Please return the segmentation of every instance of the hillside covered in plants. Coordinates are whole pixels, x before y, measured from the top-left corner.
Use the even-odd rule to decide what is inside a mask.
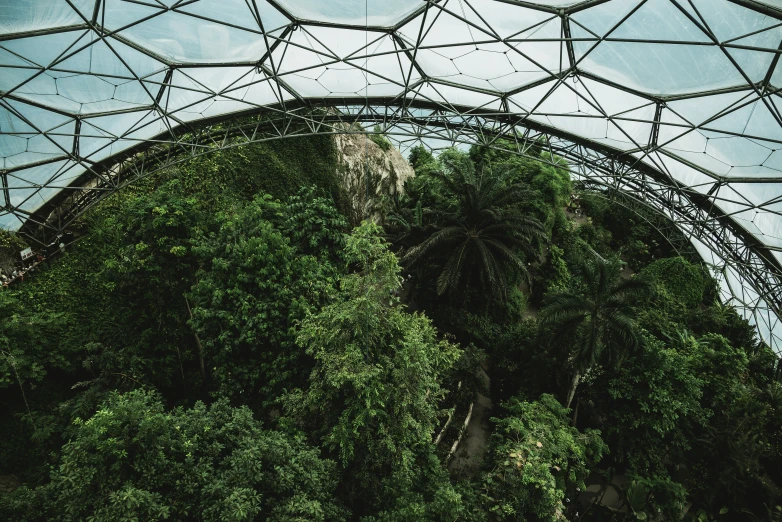
[[[690,248],[673,248],[654,213],[618,204],[608,193],[586,192],[570,178],[565,163],[539,150],[537,161],[479,148],[446,150],[436,157],[420,146],[408,155],[415,177],[368,187],[355,175],[348,187],[334,139],[321,136],[243,147],[214,153],[161,172],[102,202],[74,227],[75,242],[25,280],[0,291],[0,520],[365,522],[656,521],[782,521],[782,379],[779,360],[732,307],[721,305],[715,281]],[[19,250],[21,239],[3,234],[0,247]],[[389,151],[390,144],[372,135],[377,150]]]

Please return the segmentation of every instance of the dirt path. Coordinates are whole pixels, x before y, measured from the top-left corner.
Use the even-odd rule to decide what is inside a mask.
[[[15,475],[0,475],[0,494],[5,493],[9,493],[21,486],[21,483]]]
[[[619,511],[623,510],[623,503],[620,491],[626,490],[630,482],[627,476],[620,474],[614,475],[610,483],[606,484],[604,478],[595,474],[589,477],[586,481],[588,486],[578,497],[580,512],[584,513],[593,503],[597,503],[606,507],[613,511]]]
[[[574,220],[577,226],[581,226],[588,223],[588,218],[584,212],[582,211],[580,215],[570,212],[566,208],[566,216]]]
[[[628,279],[632,278],[635,273],[635,272],[630,266],[627,261],[628,260],[623,257],[622,256],[622,261],[624,261],[621,272],[621,277],[624,279]]]
[[[471,477],[477,474],[482,464],[491,430],[490,420],[492,404],[490,399],[482,394],[478,394],[477,400],[474,404],[471,418],[467,426],[465,434],[449,465],[449,471],[456,474],[461,474]],[[487,393],[490,385],[490,379],[482,367],[478,371],[486,387]]]
[[[490,423],[492,404],[490,399],[483,394],[479,394],[474,404],[470,420],[466,428],[466,432],[448,466],[451,473],[460,474],[471,477],[477,474],[481,467],[487,447],[491,429]],[[548,250],[546,246],[540,258],[530,264],[530,268],[534,270],[546,262]],[[524,319],[537,317],[538,311],[535,307],[528,305],[523,315]],[[490,379],[483,367],[478,370],[481,378],[484,382],[487,393],[490,388]],[[586,215],[577,216],[574,214],[569,216],[576,220],[578,226],[588,223]],[[530,288],[526,283],[522,283],[519,288],[525,295],[530,295]]]

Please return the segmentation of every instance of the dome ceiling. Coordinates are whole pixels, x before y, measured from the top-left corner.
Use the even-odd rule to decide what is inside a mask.
[[[782,299],[782,92],[782,2],[742,0],[330,0],[0,0],[0,226],[14,231],[32,221],[42,224],[62,195],[120,186],[111,180],[111,165],[146,146],[183,142],[183,133],[237,114],[271,113],[290,117],[294,108],[334,107],[342,114],[372,115],[400,140],[419,139],[436,127],[435,135],[446,141],[484,140],[483,129],[498,128],[515,136],[546,135],[584,179],[597,179],[652,202],[668,193],[682,199],[689,210],[671,216],[709,263],[722,268],[723,295],[758,325],[762,336],[779,351],[782,347],[779,316]]]

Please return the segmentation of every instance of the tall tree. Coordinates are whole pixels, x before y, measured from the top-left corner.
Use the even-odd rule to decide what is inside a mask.
[[[639,349],[628,357],[619,369],[601,375],[586,394],[600,407],[605,419],[604,438],[611,446],[614,460],[648,476],[666,474],[666,461],[682,462],[692,445],[692,427],[706,425],[712,411],[701,404],[704,374],[697,371],[687,349],[681,350],[665,344],[642,330]]]
[[[292,198],[288,204],[273,201],[268,197],[259,197],[237,212],[220,216],[220,232],[201,240],[194,249],[203,260],[204,268],[197,273],[198,280],[189,296],[193,304],[191,324],[202,342],[207,360],[213,369],[211,376],[220,394],[242,404],[250,405],[257,411],[271,407],[285,390],[304,384],[312,361],[295,345],[295,323],[306,316],[309,309],[318,307],[327,299],[338,271],[331,263],[327,245],[337,245],[345,221],[335,216],[333,207],[317,199]],[[301,251],[317,253],[319,257]]]
[[[24,310],[11,291],[0,290],[0,390],[9,387],[18,389],[22,403],[24,403],[26,411],[31,412],[25,389],[31,389],[45,378],[47,371],[54,369],[71,369],[71,363],[65,356],[50,349],[50,341],[56,338],[57,329],[65,322],[62,314],[48,314],[30,310]],[[11,396],[7,395],[3,405],[8,405]]]
[[[606,362],[612,363],[620,359],[626,350],[634,350],[639,345],[639,337],[634,319],[635,312],[632,304],[646,294],[647,284],[637,279],[621,279],[620,262],[617,258],[605,259],[595,254],[593,259],[583,261],[581,266],[584,282],[584,290],[580,292],[570,289],[548,296],[547,303],[540,313],[539,318],[541,324],[553,330],[553,343],[567,343],[571,349],[569,355],[573,376],[565,403],[565,407],[570,407],[578,385],[583,375],[597,363]]]
[[[408,267],[427,262],[436,265],[438,270],[437,285],[438,294],[455,293],[470,285],[480,285],[481,292],[504,297],[510,274],[528,275],[523,255],[534,253],[534,241],[544,237],[545,230],[538,220],[522,214],[517,205],[531,193],[523,184],[509,182],[507,172],[486,170],[476,174],[473,164],[466,155],[451,154],[441,157],[442,171],[429,173],[440,182],[446,203],[434,217],[435,229],[424,241],[407,251],[402,260]]]
[[[383,520],[397,520],[412,501],[427,513],[438,504],[435,499],[453,495],[447,476],[434,455],[433,434],[440,415],[438,404],[444,392],[439,382],[460,356],[458,347],[445,341],[438,341],[435,329],[425,316],[409,313],[390,296],[401,283],[399,264],[381,236],[377,226],[365,223],[348,238],[344,254],[356,272],[343,276],[339,282],[340,291],[333,302],[302,321],[297,341],[316,361],[307,389],[292,393],[288,399],[288,411],[340,460],[345,470],[346,486],[351,503],[363,514],[375,513]],[[432,514],[419,514],[418,520],[439,519]],[[447,509],[456,509],[457,496]]]

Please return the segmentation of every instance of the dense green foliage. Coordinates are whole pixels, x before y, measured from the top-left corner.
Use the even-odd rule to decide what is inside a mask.
[[[606,395],[599,400],[605,401],[609,421],[606,436],[616,450],[615,455],[616,460],[630,465],[633,469],[644,470],[654,473],[664,473],[666,460],[681,460],[690,448],[690,442],[685,426],[705,423],[711,414],[701,406],[703,377],[695,372],[693,354],[681,352],[646,334],[638,351],[629,355],[626,363],[601,377],[606,387],[600,391]]]
[[[673,257],[656,260],[644,268],[639,274],[644,278],[656,283],[656,290],[659,295],[659,302],[664,306],[670,306],[676,303],[680,303],[689,309],[699,306],[703,300],[706,283],[704,279],[703,270],[699,267],[689,263],[681,257]]]
[[[733,308],[719,304],[717,284],[675,234],[668,244],[654,215],[613,204],[611,194],[575,193],[565,163],[532,146],[529,158],[477,147],[433,155],[421,146],[410,151],[416,175],[390,203],[393,211],[353,228],[333,139],[323,136],[218,151],[188,160],[111,197],[73,228],[80,239],[64,254],[0,295],[0,478],[11,474],[25,485],[10,494],[0,493],[1,520],[226,520],[398,522],[773,520],[782,513],[782,371],[778,360]],[[22,246],[17,237],[1,235],[0,248]],[[392,144],[378,134],[369,137],[387,152]],[[565,208],[579,206],[587,215],[576,219]],[[461,431],[468,413],[472,412],[467,442]]]
[[[550,295],[540,315],[540,322],[543,327],[551,327],[553,331],[552,343],[573,347],[566,356],[572,366],[574,377],[564,405],[570,407],[578,384],[583,374],[588,373],[595,364],[605,361],[610,364],[618,362],[627,352],[636,349],[639,343],[637,332],[632,318],[635,304],[644,296],[646,285],[637,279],[622,280],[619,271],[620,266],[616,259],[605,260],[596,255],[592,260],[586,260],[580,265],[583,281],[582,288],[563,290]]]
[[[329,136],[315,136],[306,139],[282,140],[214,152],[188,161],[176,169],[176,176],[180,178],[187,191],[198,194],[202,200],[219,204],[226,199],[251,199],[258,194],[269,194],[276,198],[283,198],[296,195],[300,188],[315,185],[336,202],[338,206],[345,204],[337,172],[339,167],[336,146]]]
[[[0,249],[13,249],[17,251],[26,248],[28,245],[21,236],[11,233],[3,229],[0,229]]]
[[[392,143],[379,131],[381,130],[379,126],[374,126],[374,133],[368,135],[372,142],[376,143],[384,152],[389,150],[393,147]]]
[[[15,264],[19,259],[19,253],[29,246],[27,244],[21,236],[10,233],[4,229],[0,229],[0,270],[7,271],[6,275],[10,274],[13,270]]]
[[[534,197],[527,197],[518,202],[521,209],[537,218],[551,230],[572,193],[572,185],[566,163],[558,158],[552,158],[547,152],[541,152],[540,156],[543,161],[539,161],[526,157],[510,155],[499,150],[474,147],[470,150],[470,158],[479,169],[493,171],[505,171],[510,174],[512,183],[524,183],[537,193]]]
[[[567,490],[572,487],[585,487],[584,482],[590,471],[601,459],[607,448],[601,439],[599,431],[588,429],[582,433],[570,425],[568,418],[568,410],[560,405],[554,397],[544,394],[537,402],[523,402],[515,398],[503,405],[506,417],[494,420],[496,426],[493,438],[489,465],[491,469],[482,478],[482,497],[488,508],[488,520],[499,521],[555,522],[561,520],[567,508],[564,503]]]
[[[73,520],[118,521],[198,518],[205,521],[239,521],[251,519],[274,521],[302,520],[325,521],[344,520],[345,511],[334,503],[333,490],[337,484],[334,463],[320,458],[317,450],[290,436],[275,431],[264,431],[247,408],[231,408],[224,399],[207,407],[199,401],[191,410],[179,408],[167,412],[158,398],[148,392],[136,391],[121,395],[113,395],[89,420],[76,419],[73,439],[63,446],[61,463],[52,473],[52,482],[35,491],[20,491],[17,495],[31,499],[29,508],[40,510],[47,520]],[[49,501],[38,505],[41,496]]]
[[[472,164],[466,156],[453,153],[440,158],[444,172],[436,171],[430,174],[441,186],[441,204],[433,218],[434,230],[427,238],[407,251],[403,259],[411,268],[423,263],[434,265],[437,276],[437,294],[464,295],[464,289],[481,289],[504,300],[508,291],[508,284],[522,276],[528,276],[523,256],[530,256],[534,253],[533,242],[543,236],[543,228],[538,221],[520,212],[517,202],[524,200],[528,192],[523,185],[511,181],[509,171],[476,173]]]
[[[494,292],[477,296],[463,304],[435,298],[434,274],[419,270],[415,297],[442,328],[485,351],[491,357],[492,396],[500,401],[521,400],[531,404],[542,393],[554,393],[566,406],[580,381],[579,401],[574,401],[573,419],[579,429],[599,429],[611,452],[592,472],[633,477],[631,490],[621,490],[618,516],[596,503],[586,509],[592,520],[624,520],[623,510],[643,519],[680,520],[688,516],[725,520],[766,519],[774,515],[779,498],[780,476],[776,392],[780,384],[774,378],[774,356],[757,339],[751,327],[731,309],[717,303],[716,285],[704,268],[680,256],[693,254],[682,237],[669,236],[680,245],[678,250],[657,232],[666,225],[651,213],[613,204],[605,194],[583,194],[573,199],[569,180],[554,166],[509,156],[496,150],[473,148],[468,156],[476,172],[511,173],[533,190],[516,202],[516,209],[541,220],[550,232],[550,243],[539,258],[529,257],[533,282],[521,308],[540,309],[539,321],[523,319],[511,302],[484,307],[498,299]],[[467,161],[457,153],[441,156],[440,164],[423,149],[415,149],[409,158],[418,173],[396,215],[408,222],[406,227],[396,227],[396,218],[389,227],[402,253],[422,243],[437,229],[437,216],[457,201],[439,181],[447,161]],[[472,517],[479,521],[488,516],[475,484],[462,491]],[[575,205],[587,213],[579,222],[568,218],[561,208]],[[572,502],[562,516],[568,517],[585,508]],[[501,494],[497,506],[514,497]],[[541,512],[523,515],[529,519],[542,516]],[[521,487],[515,489],[522,499],[527,492]],[[504,419],[497,419],[496,432]]]
[[[440,510],[455,511],[459,505],[448,506],[445,500],[455,496],[442,469],[437,473],[431,443],[438,418],[438,403],[443,394],[439,382],[460,355],[457,347],[445,341],[438,341],[434,328],[426,317],[405,312],[401,306],[389,306],[389,294],[400,285],[400,269],[395,256],[378,236],[379,228],[364,224],[348,238],[345,250],[346,262],[356,265],[357,273],[350,273],[340,278],[340,291],[333,302],[302,322],[298,341],[316,361],[307,390],[292,394],[287,402],[302,427],[315,434],[343,465],[351,495],[359,502],[384,507],[380,520],[405,520],[405,513],[418,513],[417,520],[439,520],[443,515]],[[411,489],[419,494],[412,496],[405,492]]]
[[[305,317],[310,310],[323,304],[335,281],[337,270],[331,263],[329,250],[322,247],[346,228],[346,223],[325,200],[317,198],[300,199],[285,205],[265,197],[256,199],[240,210],[218,216],[219,231],[200,241],[195,250],[203,268],[196,273],[196,281],[189,295],[193,304],[193,317],[190,322],[204,349],[204,355],[212,364],[211,379],[221,395],[245,404],[261,399],[264,406],[270,406],[292,383],[301,384],[309,368],[296,346],[294,324]],[[307,206],[310,218],[299,211],[302,204]],[[305,254],[309,249],[320,255]]]

